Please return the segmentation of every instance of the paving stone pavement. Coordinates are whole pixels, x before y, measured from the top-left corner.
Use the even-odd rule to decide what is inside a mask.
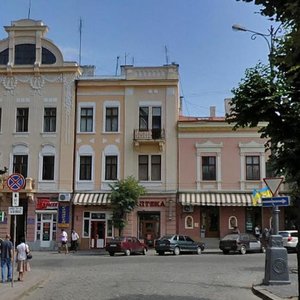
[[[29,294],[31,290],[38,288],[46,281],[50,278],[51,274],[44,270],[40,268],[35,268],[33,267],[31,271],[26,273],[23,282],[17,281],[18,274],[15,270],[14,275],[14,280],[13,285],[11,282],[1,283],[0,286],[0,299],[4,299],[11,300],[17,299],[19,300],[23,297]],[[290,274],[290,278],[291,284],[283,285],[254,285],[252,289],[253,293],[260,298],[264,299],[277,300],[294,300],[298,299],[298,274],[295,270],[291,270]],[[99,251],[98,249],[97,254],[92,251],[81,251],[79,255],[99,255]],[[203,252],[203,256],[206,253],[217,253],[220,251],[217,249],[207,249]],[[33,253],[33,257],[40,258],[47,253],[39,252]],[[100,252],[101,255],[107,255],[105,251]],[[150,249],[153,253],[154,256],[154,251]]]

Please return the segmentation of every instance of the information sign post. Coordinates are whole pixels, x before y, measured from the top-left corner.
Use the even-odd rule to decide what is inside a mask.
[[[13,248],[15,252],[16,244],[16,215],[22,215],[23,213],[23,207],[19,207],[19,195],[18,191],[22,189],[25,185],[25,179],[22,174],[17,173],[13,173],[8,177],[7,181],[7,185],[9,189],[13,192],[12,195],[12,207],[9,207],[9,211],[8,212],[9,214],[14,216],[13,227],[14,236],[13,239]],[[14,256],[12,260],[12,270],[14,270],[15,258],[14,260],[15,254],[14,252]],[[14,280],[14,272],[12,272],[12,278],[11,285],[13,288]]]
[[[272,224],[272,230],[268,246],[266,250],[265,271],[264,284],[268,285],[273,284],[271,285],[280,284],[278,285],[286,284],[290,284],[289,275],[287,250],[283,246],[282,239],[281,235],[278,234],[279,230],[279,206],[287,206],[289,203],[289,197],[277,197],[279,187],[283,180],[283,178],[265,178],[264,181],[269,188],[272,194],[273,198],[263,198],[262,203],[263,207],[273,207]]]

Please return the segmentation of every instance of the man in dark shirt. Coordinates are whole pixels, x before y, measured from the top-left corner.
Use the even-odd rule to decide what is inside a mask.
[[[5,279],[5,268],[7,268],[7,281],[11,281],[12,279],[12,267],[13,249],[13,245],[11,241],[10,240],[10,235],[8,234],[6,234],[6,236],[5,240],[2,240],[0,250],[1,248],[1,268],[2,282],[3,284],[6,280]]]

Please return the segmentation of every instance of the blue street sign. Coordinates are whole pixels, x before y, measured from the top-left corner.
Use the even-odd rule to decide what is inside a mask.
[[[290,204],[290,197],[288,196],[276,196],[278,197],[266,198],[262,198],[262,206],[265,207],[282,206],[289,206]]]
[[[16,173],[14,173],[10,175],[7,180],[7,185],[10,190],[14,192],[16,192],[23,188],[25,185],[25,179],[22,174]]]

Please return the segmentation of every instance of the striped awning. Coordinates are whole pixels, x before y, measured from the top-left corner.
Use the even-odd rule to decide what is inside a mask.
[[[75,193],[73,199],[73,204],[76,205],[106,205],[110,203],[109,195],[111,195],[108,193]]]
[[[199,193],[179,193],[179,202],[183,205],[209,206],[252,206],[252,193],[223,193],[205,192]],[[258,203],[259,207],[262,203]]]

